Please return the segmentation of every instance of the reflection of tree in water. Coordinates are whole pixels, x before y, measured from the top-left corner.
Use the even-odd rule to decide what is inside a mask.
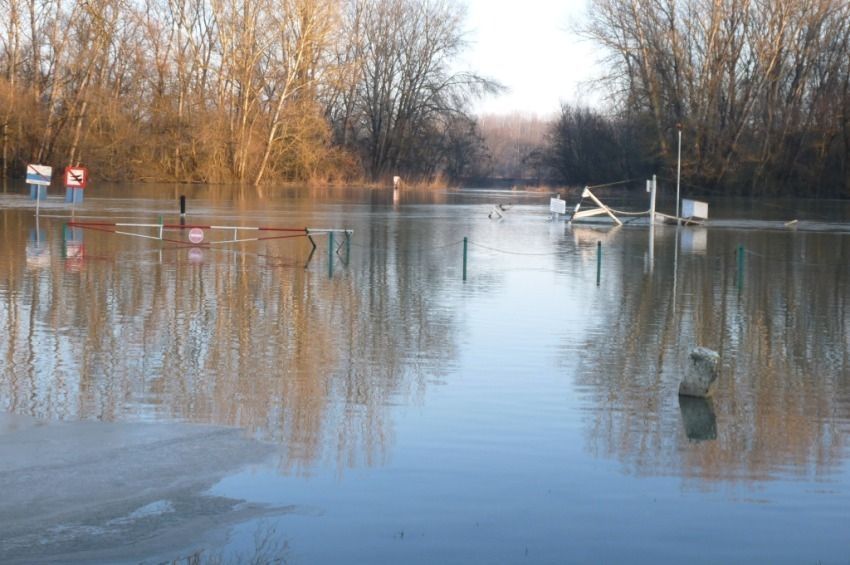
[[[747,247],[759,254],[747,254],[742,289],[737,289],[735,249],[740,233],[712,232],[708,256],[680,256],[674,306],[672,240],[657,242],[655,274],[644,275],[639,257],[646,245],[634,236],[625,239],[622,249],[611,251],[617,266],[605,274],[617,279],[602,308],[595,310],[599,329],[588,340],[577,379],[578,388],[589,404],[588,444],[592,451],[619,458],[633,473],[673,473],[708,480],[764,480],[779,472],[824,474],[839,462],[843,452],[842,434],[850,428],[850,341],[850,319],[847,265],[850,249],[843,238],[826,234],[749,234]],[[689,350],[700,343],[721,353],[721,376],[712,403],[716,420],[715,429],[705,407],[678,403],[677,388]],[[807,264],[789,262],[786,258],[804,257]]]
[[[59,258],[37,276],[24,276],[24,241],[6,240],[20,254],[3,254],[0,317],[0,353],[7,363],[0,384],[0,408],[44,418],[175,419],[240,426],[259,437],[280,443],[283,466],[303,468],[330,453],[341,466],[380,461],[393,436],[387,408],[401,398],[421,393],[427,376],[439,375],[454,356],[452,310],[442,302],[442,286],[449,283],[437,267],[439,254],[420,252],[411,234],[380,221],[367,233],[359,232],[350,271],[338,264],[334,279],[328,280],[326,248],[322,248],[310,269],[303,270],[308,245],[271,246],[267,252],[277,257],[261,257],[261,249],[204,250],[204,263],[192,263],[186,249],[157,251],[141,240],[97,233],[85,234],[90,260],[81,273],[65,274]],[[437,232],[416,236],[440,238]]]

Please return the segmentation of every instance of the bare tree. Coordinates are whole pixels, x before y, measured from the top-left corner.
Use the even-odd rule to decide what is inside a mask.
[[[412,174],[427,174],[434,164],[422,161],[421,150],[427,142],[428,135],[440,131],[439,124],[448,116],[464,112],[470,97],[499,88],[496,84],[473,73],[451,71],[451,64],[465,46],[462,33],[464,10],[456,4],[441,0],[351,0],[348,22],[356,27],[351,31],[357,51],[349,57],[357,63],[356,87],[348,93],[354,96],[340,96],[346,105],[335,113],[344,117],[344,123],[340,126],[345,139],[350,131],[361,151],[368,175],[375,181],[400,170]]]
[[[610,71],[603,79],[611,88],[620,113],[628,122],[649,124],[652,142],[644,158],[672,165],[671,143],[678,123],[691,143],[683,172],[696,182],[750,192],[822,184],[831,162],[846,172],[847,144],[836,126],[848,110],[841,79],[847,74],[849,4],[838,0],[722,0],[592,0],[590,22],[582,31],[605,50]]]
[[[363,172],[376,179],[393,168],[428,177],[458,166],[458,149],[475,140],[466,107],[471,97],[494,86],[475,74],[451,72],[453,61],[462,48],[462,7],[448,0],[259,0],[139,0],[0,0],[0,125],[2,129],[4,174],[11,173],[9,163],[31,160],[67,163],[87,162],[97,176],[120,179],[261,183],[267,179],[349,178],[360,160]]]

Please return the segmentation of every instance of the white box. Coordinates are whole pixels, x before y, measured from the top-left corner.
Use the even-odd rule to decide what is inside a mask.
[[[708,219],[708,203],[705,202],[687,199],[682,199],[682,218],[689,218]]]

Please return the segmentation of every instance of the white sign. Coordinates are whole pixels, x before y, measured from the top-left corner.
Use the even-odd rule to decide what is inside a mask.
[[[682,217],[687,218],[708,219],[709,211],[708,203],[705,202],[687,199],[682,199]]]
[[[52,167],[41,165],[30,164],[27,166],[26,179],[27,184],[36,185],[49,186],[50,184],[52,173]]]
[[[204,238],[204,231],[200,228],[192,228],[189,232],[188,237],[189,241],[194,244],[198,244],[202,242]]]
[[[550,212],[558,214],[566,214],[566,201],[559,198],[551,198],[550,201]]]
[[[67,167],[65,170],[65,186],[72,188],[86,188],[88,172],[85,167]]]

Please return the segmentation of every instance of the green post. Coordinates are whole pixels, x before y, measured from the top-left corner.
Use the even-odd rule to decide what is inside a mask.
[[[467,281],[467,265],[468,243],[468,238],[464,236],[463,241],[463,281]]]
[[[741,245],[739,245],[737,255],[737,280],[739,289],[741,288],[743,283],[744,261],[744,247]]]
[[[596,285],[600,286],[601,274],[602,250],[601,241],[597,241],[597,270]]]
[[[333,265],[334,243],[334,234],[332,231],[328,233],[328,254],[329,252],[328,261],[328,273],[330,279],[333,275]]]

